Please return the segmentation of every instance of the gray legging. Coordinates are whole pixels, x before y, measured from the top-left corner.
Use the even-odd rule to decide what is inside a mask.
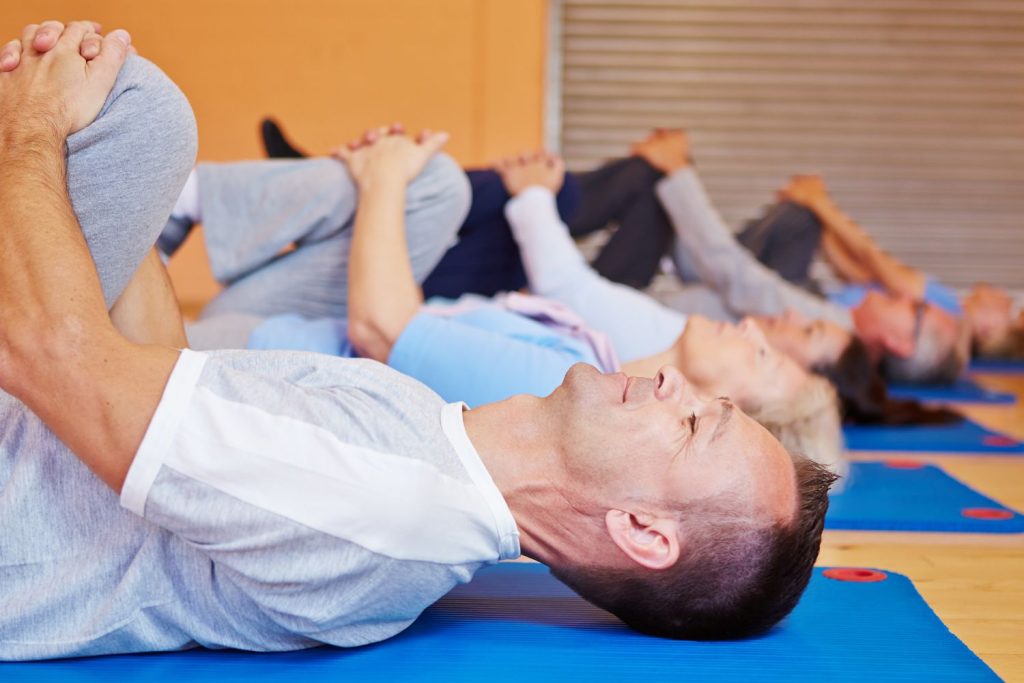
[[[357,196],[356,188],[344,165],[334,160],[322,158],[290,161],[264,161],[199,165],[198,186],[207,249],[213,274],[226,288],[203,310],[200,321],[188,327],[189,343],[196,348],[245,348],[252,329],[268,316],[290,313],[311,317],[347,317],[347,268]],[[422,282],[450,246],[468,210],[470,198],[468,182],[460,167],[447,156],[437,155],[407,188],[405,220],[410,261],[417,281]],[[281,250],[294,243],[295,249],[284,254]]]
[[[129,56],[101,112],[92,124],[67,140],[68,188],[73,207],[97,268],[108,307],[113,305],[158,237],[194,163],[197,144],[195,121],[188,102],[178,88],[153,64],[138,56]]]

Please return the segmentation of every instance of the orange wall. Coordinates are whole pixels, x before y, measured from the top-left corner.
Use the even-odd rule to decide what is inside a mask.
[[[0,37],[17,37],[23,24],[44,19],[95,19],[107,29],[127,27],[141,53],[159,64],[188,95],[199,122],[201,160],[227,160],[260,156],[256,124],[266,113],[279,117],[298,141],[311,150],[324,150],[373,125],[401,120],[414,129],[425,125],[453,133],[447,150],[464,164],[478,164],[512,152],[541,145],[543,132],[543,100],[547,2],[541,0],[100,0],[37,0],[0,3]],[[191,309],[217,291],[206,266],[200,239],[191,239],[170,267],[180,299]]]

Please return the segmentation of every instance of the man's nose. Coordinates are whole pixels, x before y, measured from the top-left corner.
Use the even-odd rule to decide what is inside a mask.
[[[660,400],[676,399],[683,401],[690,401],[696,399],[696,391],[691,383],[675,366],[662,366],[655,377],[655,396]]]
[[[659,369],[654,378],[655,384],[655,393],[659,398],[670,394],[677,389],[676,370],[673,366],[664,366]]]

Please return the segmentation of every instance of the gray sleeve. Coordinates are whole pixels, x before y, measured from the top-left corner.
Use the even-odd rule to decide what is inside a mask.
[[[712,289],[723,299],[726,306],[738,316],[749,314],[776,315],[790,307],[808,318],[830,320],[850,329],[853,324],[848,311],[789,283],[759,262],[737,241],[713,206],[696,172],[689,167],[662,179],[657,185],[656,192],[673,225],[677,240],[676,249],[683,251],[704,284]]]
[[[112,91],[95,121],[67,139],[67,182],[71,201],[99,274],[108,307],[113,305],[166,224],[172,208],[194,163],[197,146],[196,125],[189,103],[174,83],[152,63],[138,56],[130,55],[119,75]]]
[[[354,627],[372,641],[405,627],[414,615],[397,607],[381,610],[381,603],[391,602],[393,594],[402,594],[407,585],[381,586],[379,578],[393,560],[376,555],[343,540],[246,503],[168,468],[163,468],[152,487],[145,508],[145,519],[169,531],[213,561],[212,592],[231,607],[237,626],[253,640],[265,642],[267,649],[278,649],[270,644],[294,638],[290,648],[310,646],[304,639],[341,645],[359,644],[348,639],[347,630]],[[408,605],[423,603],[414,596],[402,595]],[[391,612],[393,620],[380,616]]]

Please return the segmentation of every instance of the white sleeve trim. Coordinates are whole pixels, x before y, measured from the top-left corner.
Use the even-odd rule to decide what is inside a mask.
[[[207,359],[205,354],[183,349],[164,389],[162,396],[128,472],[122,488],[120,500],[123,507],[144,518],[145,506],[149,492],[172,445],[182,419],[187,409]]]
[[[487,503],[493,515],[495,526],[499,535],[500,560],[516,559],[521,554],[518,528],[507,504],[466,433],[463,414],[467,407],[462,401],[445,405],[442,409],[441,417],[443,430],[477,488]]]

